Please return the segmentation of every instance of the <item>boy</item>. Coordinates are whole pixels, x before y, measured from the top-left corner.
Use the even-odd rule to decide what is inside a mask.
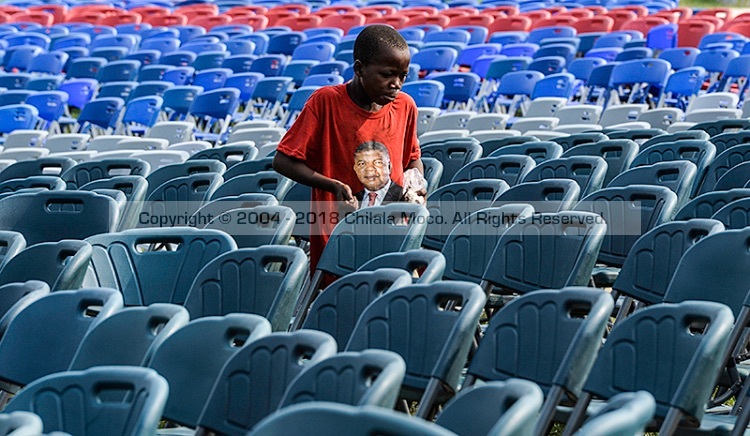
[[[417,108],[411,97],[399,92],[408,73],[410,54],[407,43],[395,29],[382,25],[373,25],[365,28],[357,37],[354,48],[354,78],[345,84],[321,88],[310,97],[300,115],[279,144],[273,163],[275,171],[298,182],[312,187],[312,212],[310,251],[311,271],[315,270],[322,251],[339,218],[337,202],[343,202],[350,208],[357,208],[358,203],[353,194],[364,189],[354,170],[354,150],[362,143],[376,141],[385,145],[392,161],[390,179],[403,186],[403,174],[406,169],[415,168],[423,172],[416,132]]]

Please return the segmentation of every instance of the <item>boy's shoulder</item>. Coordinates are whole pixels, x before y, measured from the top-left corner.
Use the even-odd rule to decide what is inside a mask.
[[[332,100],[336,100],[341,98],[346,95],[346,84],[339,84],[341,85],[323,86],[314,91],[310,98],[316,100],[325,101]]]

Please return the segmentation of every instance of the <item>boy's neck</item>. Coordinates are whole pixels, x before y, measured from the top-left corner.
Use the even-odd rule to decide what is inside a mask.
[[[347,93],[351,99],[356,105],[369,112],[377,112],[384,107],[370,100],[366,93],[358,85],[357,80],[353,80],[348,83],[346,87]]]

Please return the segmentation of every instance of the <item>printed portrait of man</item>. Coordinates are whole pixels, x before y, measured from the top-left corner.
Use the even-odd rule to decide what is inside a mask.
[[[355,151],[354,158],[354,170],[365,189],[354,194],[362,208],[381,205],[403,200],[403,188],[391,180],[391,163],[388,150],[382,143],[375,141],[368,141],[359,145]]]

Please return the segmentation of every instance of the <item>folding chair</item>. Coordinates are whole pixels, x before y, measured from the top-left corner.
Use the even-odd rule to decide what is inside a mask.
[[[198,423],[201,412],[209,399],[215,382],[221,373],[223,366],[241,350],[249,346],[255,341],[271,334],[271,327],[267,320],[260,316],[247,314],[231,314],[221,317],[216,316],[201,318],[190,322],[163,341],[154,352],[149,367],[162,375],[169,383],[171,395],[166,403],[163,415],[165,419],[184,425],[195,427]]]
[[[103,367],[82,371],[61,372],[38,380],[19,392],[7,406],[7,411],[32,411],[41,417],[44,427],[47,431],[84,434],[90,434],[103,432],[134,433],[146,433],[155,432],[159,424],[159,419],[168,397],[169,387],[166,380],[151,369],[131,367]],[[70,392],[78,392],[78,401],[65,400]],[[102,396],[123,401],[101,401]],[[123,397],[124,392],[133,396]]]
[[[725,206],[730,203],[750,196],[750,190],[746,189],[733,189],[726,191],[719,191],[709,192],[699,195],[679,209],[674,219],[675,221],[682,220],[690,220],[696,218],[710,218]]]
[[[568,178],[573,180],[579,185],[580,191],[580,197],[582,198],[602,188],[607,169],[607,162],[602,158],[594,156],[574,156],[574,157],[551,159],[540,163],[529,172],[523,179],[524,183],[536,181],[540,181],[553,178]]]
[[[370,304],[360,318],[346,347],[346,351],[357,351],[372,348],[393,351],[401,355],[406,362],[407,372],[399,397],[419,401],[416,415],[420,417],[431,417],[434,408],[444,397],[445,393],[455,392],[461,370],[464,365],[471,345],[473,333],[485,300],[481,290],[477,284],[455,282],[436,282],[438,283],[406,286],[384,294]],[[372,334],[375,329],[384,329],[388,332],[400,331],[399,335],[409,335],[409,343],[397,343],[387,340],[387,336]],[[394,304],[404,305],[413,311],[413,316],[405,317],[387,309]],[[413,330],[419,330],[418,324],[428,322],[432,333],[429,338]],[[424,365],[428,361],[438,364]]]

